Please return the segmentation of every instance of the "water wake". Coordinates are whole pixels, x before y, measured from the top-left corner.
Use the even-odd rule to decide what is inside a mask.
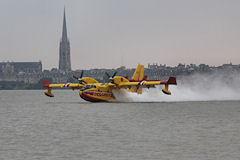
[[[116,96],[116,101],[127,102],[160,102],[195,101],[211,101],[218,100],[216,101],[229,100],[240,100],[240,74],[238,73],[224,74],[224,73],[219,74],[215,73],[216,74],[195,74],[190,76],[186,76],[177,79],[178,85],[176,86],[170,86],[170,90],[173,94],[171,96],[163,94],[161,90],[163,86],[158,86],[155,88],[148,89],[144,89],[142,94],[138,94],[129,92],[125,90],[117,90],[113,91],[115,98]]]

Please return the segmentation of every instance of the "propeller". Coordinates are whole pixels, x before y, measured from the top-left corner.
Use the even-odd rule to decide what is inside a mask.
[[[104,73],[106,74],[108,78],[110,83],[114,83],[115,85],[114,80],[115,75],[116,77],[117,72],[116,70],[112,76],[108,75],[110,74],[106,72]]]
[[[77,76],[73,75],[73,78],[77,79],[79,82],[79,84],[83,84],[84,83],[82,82],[87,83],[82,79],[84,71],[82,69],[82,73],[81,71],[80,77],[75,77]]]

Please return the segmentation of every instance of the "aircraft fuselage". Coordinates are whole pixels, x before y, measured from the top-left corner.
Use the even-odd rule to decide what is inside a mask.
[[[87,86],[81,89],[80,90],[79,94],[81,98],[87,101],[94,102],[105,102],[111,100],[115,98],[111,90],[108,90],[108,88],[103,86],[100,86],[100,87],[96,85],[87,85]]]

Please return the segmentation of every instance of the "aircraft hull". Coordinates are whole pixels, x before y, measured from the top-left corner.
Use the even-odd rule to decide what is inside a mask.
[[[80,91],[80,93],[79,93],[81,98],[87,101],[92,102],[106,102],[110,100],[114,99],[113,93],[111,92],[106,92],[90,91]]]

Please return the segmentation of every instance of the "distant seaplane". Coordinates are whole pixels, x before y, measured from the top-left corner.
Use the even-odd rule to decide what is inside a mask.
[[[105,102],[110,101],[115,99],[114,93],[111,91],[116,90],[125,89],[130,92],[134,92],[140,94],[142,94],[142,88],[155,88],[156,85],[163,85],[166,87],[161,91],[167,95],[171,95],[171,93],[168,89],[170,84],[171,85],[177,85],[175,77],[171,77],[167,80],[169,81],[151,80],[147,80],[147,76],[144,76],[144,65],[138,64],[138,65],[131,79],[129,80],[125,77],[120,76],[116,76],[117,72],[115,72],[111,77],[107,72],[106,74],[108,77],[109,81],[106,83],[100,83],[96,80],[90,77],[83,77],[83,70],[81,73],[80,77],[73,76],[73,78],[77,79],[79,83],[74,83],[56,84],[52,84],[48,81],[44,80],[43,83],[43,87],[44,87],[48,88],[46,92],[44,92],[46,96],[53,97],[55,96],[52,93],[52,88],[71,88],[72,90],[77,89],[81,90],[79,92],[81,98],[87,101],[94,102]]]

